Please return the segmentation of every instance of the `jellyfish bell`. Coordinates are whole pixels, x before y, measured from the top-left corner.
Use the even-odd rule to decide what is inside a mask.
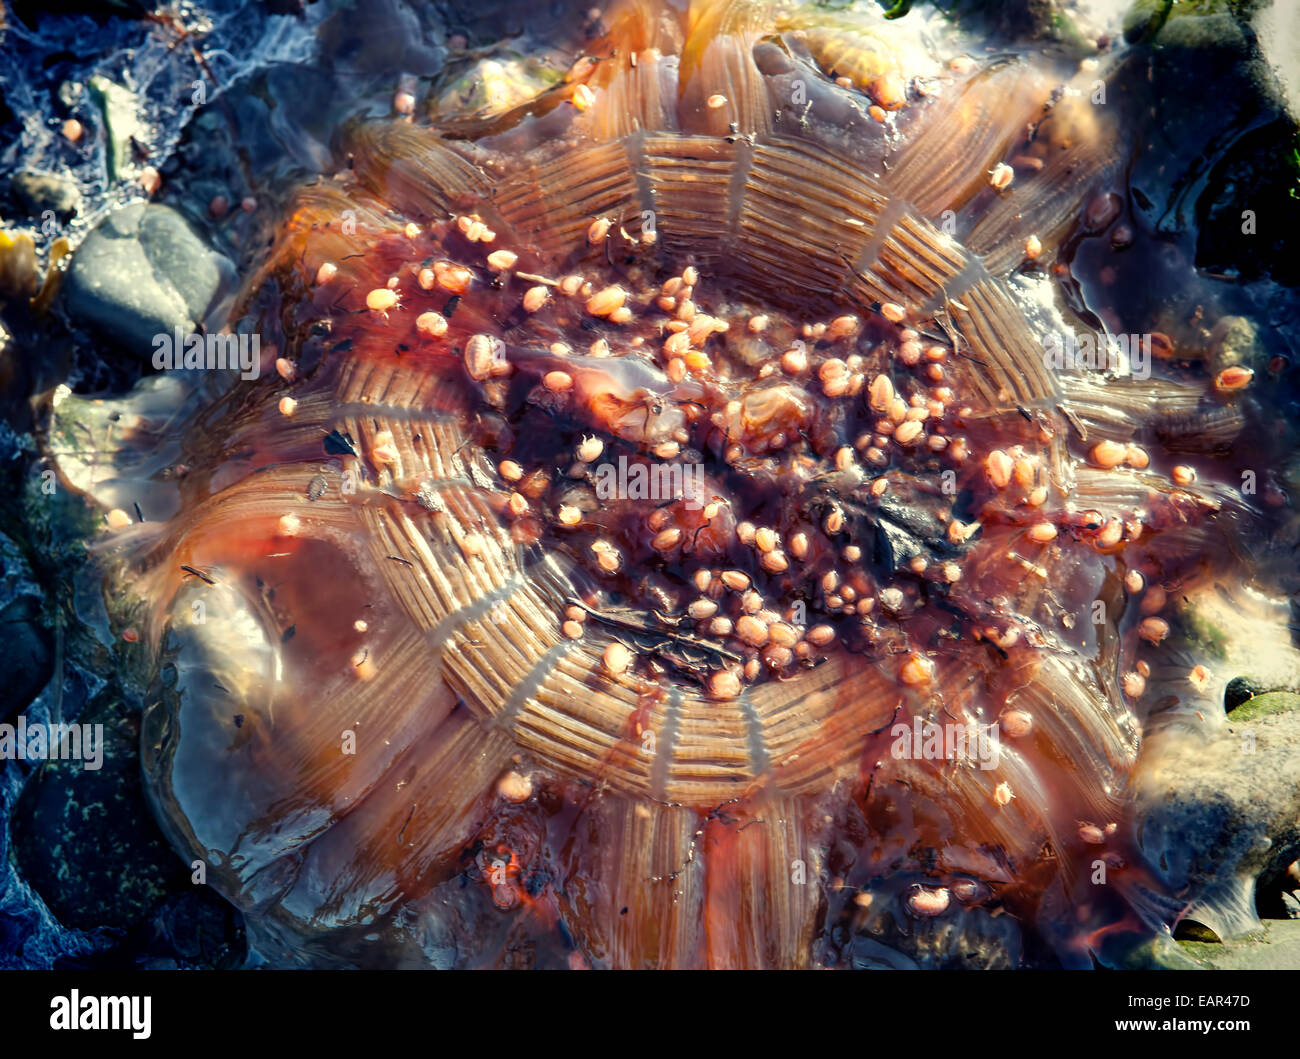
[[[621,4],[596,55],[534,110],[518,106],[455,129],[403,119],[358,122],[346,131],[352,166],[299,192],[239,308],[288,368],[237,384],[220,404],[188,410],[159,449],[189,467],[166,521],[121,538],[135,591],[148,602],[161,680],[145,716],[144,759],[151,799],[173,845],[247,915],[260,950],[282,963],[493,966],[528,939],[542,964],[612,966],[803,966],[841,961],[831,931],[858,892],[885,885],[899,915],[977,925],[977,903],[995,900],[1071,965],[1086,962],[1094,931],[1125,920],[1155,932],[1166,908],[1137,898],[1149,881],[1127,829],[1101,833],[1121,884],[1095,901],[1078,821],[1122,821],[1141,717],[1115,680],[1151,644],[1123,605],[1121,562],[1204,579],[1188,555],[1235,561],[1222,539],[1251,515],[1211,481],[1175,487],[1148,467],[1087,465],[1089,448],[1160,421],[1133,379],[1111,389],[1052,369],[1007,279],[1032,232],[1049,256],[1116,168],[1103,117],[1061,112],[1042,165],[1017,163],[1050,81],[1023,60],[964,71],[924,95],[893,92],[890,134],[823,65],[837,51],[825,36],[787,54],[769,39],[792,29],[765,3]],[[666,494],[600,493],[600,467],[672,463],[666,452],[698,454],[704,465]],[[116,482],[76,471],[86,492],[120,499],[123,480],[149,480],[157,438],[139,438],[115,451]],[[959,726],[948,751],[890,750],[890,726]],[[1195,408],[1206,387],[1171,378],[1158,384],[1178,408]],[[649,214],[656,238],[615,252],[617,230]],[[1016,170],[1010,189],[988,186],[996,165]]]

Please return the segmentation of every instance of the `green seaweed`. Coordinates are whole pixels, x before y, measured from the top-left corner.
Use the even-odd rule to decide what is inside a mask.
[[[1289,189],[1290,197],[1300,199],[1300,130],[1295,135],[1293,144],[1289,152],[1284,157],[1286,166],[1292,171],[1292,185]]]
[[[107,132],[106,166],[109,180],[118,180],[124,175],[130,160],[130,143],[133,138],[142,141],[147,138],[139,122],[137,111],[138,106],[135,94],[126,88],[102,76],[97,75],[89,79],[89,88],[101,111]]]
[[[1248,22],[1268,0],[1166,0],[1135,0],[1123,18],[1123,33],[1125,41],[1131,44],[1149,44],[1156,40],[1167,23],[1178,20],[1227,14],[1240,23]]]
[[[1300,695],[1284,691],[1275,691],[1253,697],[1245,701],[1229,714],[1230,720],[1235,723],[1254,721],[1263,717],[1281,714],[1300,709]]]
[[[1153,40],[1163,26],[1169,14],[1173,0],[1137,0],[1126,13],[1123,20],[1123,34],[1125,41],[1131,44],[1145,44]]]
[[[1185,638],[1201,653],[1216,661],[1224,661],[1227,656],[1227,636],[1225,632],[1191,607],[1182,607],[1180,613],[1180,621]]]

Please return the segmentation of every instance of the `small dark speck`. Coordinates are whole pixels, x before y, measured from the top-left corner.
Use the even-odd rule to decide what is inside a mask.
[[[288,643],[294,636],[296,632],[296,624],[287,628],[282,635],[282,643]]]
[[[626,915],[628,911],[628,907],[624,906],[620,911],[620,915]]]
[[[209,585],[215,585],[216,583],[211,577],[199,570],[185,564],[181,564],[180,568],[185,572],[200,579]]]
[[[245,718],[243,714],[234,714],[233,719],[236,728],[242,728]]]
[[[444,306],[441,314],[448,320],[450,320],[458,307],[462,298],[458,295],[451,296]]]
[[[358,456],[353,446],[351,437],[335,429],[325,436],[323,443],[325,452],[332,455],[345,455]]]

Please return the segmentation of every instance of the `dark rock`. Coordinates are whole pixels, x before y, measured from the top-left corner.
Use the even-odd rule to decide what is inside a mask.
[[[1265,275],[1290,286],[1297,282],[1294,242],[1300,203],[1294,195],[1300,175],[1295,162],[1295,103],[1288,93],[1294,59],[1279,42],[1288,31],[1264,23],[1274,8],[1264,2],[1211,0],[1187,5],[1141,0],[1130,10],[1125,37],[1150,48],[1148,61],[1129,65],[1129,76],[1175,87],[1146,115],[1147,127],[1138,137],[1147,145],[1135,160],[1130,179],[1139,223],[1166,236],[1188,231],[1195,232],[1196,265],[1207,274],[1236,280]]]
[[[349,69],[359,72],[398,69],[417,76],[428,76],[437,72],[441,65],[441,56],[434,43],[443,30],[438,5],[410,5],[397,0],[373,0],[367,7],[365,20],[359,20],[347,9],[339,8],[322,23],[318,31],[322,53],[344,60]],[[509,35],[509,31],[499,24],[496,28],[497,39]]]
[[[88,235],[74,255],[63,290],[65,307],[74,319],[93,326],[113,341],[144,359],[151,356],[153,336],[180,328],[186,333],[196,330],[234,285],[234,268],[226,258],[208,248],[181,214],[163,205],[135,203],[111,213]]]
[[[1276,692],[1253,697],[1226,718],[1208,718],[1201,729],[1171,727],[1154,732],[1144,745],[1133,783],[1138,838],[1150,867],[1160,880],[1160,888],[1186,902],[1186,917],[1209,928],[1222,941],[1261,929],[1255,904],[1257,879],[1262,886],[1280,877],[1300,853],[1300,695]]]
[[[168,898],[157,909],[148,926],[144,949],[151,962],[170,959],[183,966],[229,968],[241,966],[245,958],[242,919],[237,911],[208,886],[192,885],[189,889]]]
[[[208,886],[190,885],[164,897],[148,917],[125,935],[119,943],[106,950],[87,955],[69,955],[55,962],[55,970],[111,970],[133,968],[156,970],[235,969],[244,965],[247,953],[242,916]]]
[[[1205,178],[1205,189],[1196,200],[1196,263],[1210,274],[1236,280],[1250,280],[1264,274],[1287,286],[1300,285],[1300,267],[1294,259],[1295,231],[1300,219],[1300,166],[1296,166],[1295,125],[1290,117],[1281,116],[1241,136]],[[1215,341],[1215,355],[1222,349]],[[1217,355],[1210,362],[1217,369]],[[1258,357],[1252,367],[1259,368]]]
[[[116,16],[127,18],[140,18],[157,7],[157,0],[67,0],[53,8],[39,0],[18,0],[14,5],[14,14],[31,28],[37,26],[42,18],[65,17],[71,14],[82,13],[101,18]]]
[[[107,695],[78,719],[83,723],[103,723],[103,755],[100,769],[86,768],[87,762],[75,760],[47,761],[27,783],[12,818],[13,849],[20,872],[62,924],[81,929],[132,927],[144,919],[169,889],[179,889],[188,879],[185,869],[154,824],[144,797],[140,775],[136,723],[125,715],[119,701]]]
[[[1260,681],[1244,676],[1238,676],[1230,680],[1225,690],[1224,702],[1225,710],[1230,713],[1255,696],[1263,693],[1267,689]]]
[[[78,213],[82,206],[82,198],[79,188],[69,179],[59,174],[34,170],[20,170],[10,179],[10,190],[33,218],[41,218],[46,211],[52,211],[61,222],[65,222]]]
[[[25,596],[0,611],[0,637],[4,641],[7,660],[7,677],[0,685],[0,723],[8,722],[28,705],[49,680],[53,672],[54,653],[51,633],[40,622],[40,605],[37,601]]]
[[[967,29],[996,40],[1017,41],[1034,41],[1046,44],[1053,42],[1067,46],[1073,52],[1084,55],[1095,51],[1095,44],[1084,40],[1075,21],[1078,15],[1074,5],[1058,0],[1000,0],[994,3],[966,3],[955,5],[954,10]]]
[[[53,669],[53,636],[41,619],[42,591],[34,579],[29,563],[17,545],[9,537],[0,536],[0,635],[3,639],[8,666],[5,682],[0,683],[0,723],[9,722],[15,714],[26,708],[49,680]]]

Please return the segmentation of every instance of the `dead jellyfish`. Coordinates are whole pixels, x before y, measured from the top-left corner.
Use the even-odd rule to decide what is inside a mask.
[[[338,170],[301,190],[238,305],[284,368],[239,385],[230,416],[186,411],[184,487],[169,486],[171,518],[143,528],[122,523],[132,482],[150,479],[149,432],[129,433],[103,466],[66,458],[63,474],[102,503],[134,590],[149,604],[147,639],[172,678],[146,714],[145,767],[153,803],[173,845],[248,915],[259,944],[290,962],[422,963],[422,936],[461,924],[460,962],[491,966],[509,938],[526,938],[567,966],[556,921],[589,967],[806,967],[826,959],[828,851],[855,842],[863,864],[888,847],[898,873],[962,872],[955,884],[916,885],[904,900],[913,917],[935,917],[998,892],[1020,923],[1033,924],[1047,889],[1071,908],[1050,943],[1073,966],[1100,925],[1079,868],[1098,821],[1122,820],[1141,704],[1160,697],[1117,679],[1168,647],[1170,619],[1094,610],[1104,588],[1131,568],[1191,582],[1235,561],[1223,538],[1244,508],[1116,429],[1157,413],[1120,385],[1099,401],[1088,378],[1053,372],[1007,278],[1032,248],[1049,257],[1072,228],[1111,223],[1108,182],[1124,169],[1105,116],[1041,118],[1056,82],[1023,60],[975,68],[873,47],[875,29],[773,15],[760,6],[707,0],[616,6],[570,79],[521,108],[504,56],[477,63],[485,99],[441,95],[437,106],[353,126]],[[1117,893],[1140,895],[1147,881],[1121,827],[1104,845],[1126,851]],[[1227,400],[1252,381],[1232,366],[1200,385]],[[832,834],[827,821],[852,811],[865,823],[850,836]],[[794,79],[812,87],[800,120],[787,106]],[[70,397],[60,415],[108,414]],[[881,740],[901,725],[907,749],[894,755]],[[918,76],[944,78],[942,92],[914,90]],[[943,227],[947,210],[961,215],[962,242]]]

